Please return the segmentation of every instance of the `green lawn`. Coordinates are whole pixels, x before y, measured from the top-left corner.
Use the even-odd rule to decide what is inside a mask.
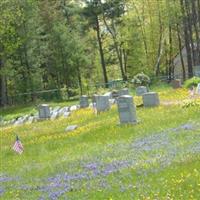
[[[0,137],[1,142],[0,155],[1,162],[0,177],[0,198],[8,200],[47,199],[93,200],[156,199],[200,199],[200,120],[200,110],[198,106],[193,106],[185,108],[179,105],[173,105],[167,106],[161,105],[160,107],[154,108],[137,108],[137,115],[140,122],[136,125],[132,126],[128,125],[122,126],[118,126],[118,114],[115,106],[109,111],[96,116],[90,108],[74,112],[68,119],[60,118],[54,121],[46,121],[14,127],[14,126],[3,128]],[[187,98],[187,91],[182,89],[175,91],[169,88],[158,89],[162,102],[167,101],[181,101]],[[11,148],[15,140],[15,133],[18,134],[24,146],[24,153],[18,156]],[[63,130],[70,124],[76,124],[80,127],[73,132],[67,133]],[[142,99],[136,98],[136,103],[139,103]]]

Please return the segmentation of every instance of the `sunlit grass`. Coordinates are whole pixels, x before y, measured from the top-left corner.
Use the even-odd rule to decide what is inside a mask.
[[[195,106],[184,108],[180,105],[174,105],[168,106],[162,105],[155,108],[137,108],[137,116],[140,122],[134,126],[128,125],[119,126],[117,107],[113,106],[111,110],[96,116],[92,109],[83,109],[73,112],[69,118],[60,118],[54,121],[50,120],[17,126],[12,126],[3,128],[0,136],[1,146],[0,150],[1,160],[0,174],[10,177],[18,177],[19,180],[0,182],[0,190],[1,186],[5,191],[0,198],[5,199],[38,199],[42,196],[46,199],[50,199],[47,192],[41,191],[37,188],[47,185],[46,178],[65,173],[69,174],[86,173],[85,165],[89,163],[96,163],[103,168],[107,168],[111,164],[120,161],[133,162],[127,167],[121,167],[117,170],[107,175],[103,175],[103,171],[99,171],[100,175],[94,177],[92,171],[90,173],[90,179],[84,179],[69,181],[73,188],[61,195],[58,199],[92,199],[112,199],[114,200],[123,199],[199,199],[200,183],[200,167],[198,146],[200,143],[200,122],[199,124],[200,113]],[[187,91],[180,89],[175,91],[169,88],[165,91],[159,90],[161,101],[174,101],[188,98]],[[151,141],[152,134],[155,142],[151,149],[143,151],[139,147],[133,150],[131,145],[140,140],[150,137],[146,142]],[[18,156],[11,148],[15,140],[15,134],[18,134],[24,146],[24,153]],[[177,127],[186,124],[194,124],[194,129],[176,131]],[[71,124],[76,124],[80,127],[72,132],[66,133],[65,128]],[[25,185],[33,188],[25,190],[20,187]],[[165,136],[168,136],[165,145]],[[138,103],[140,98],[134,100]]]

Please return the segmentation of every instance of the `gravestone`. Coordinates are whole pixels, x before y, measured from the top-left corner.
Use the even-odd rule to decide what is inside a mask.
[[[50,109],[48,104],[41,104],[39,107],[39,119],[49,119],[50,117]]]
[[[98,113],[100,112],[105,111],[110,109],[109,96],[100,95],[96,95],[95,97],[96,105],[96,109]]]
[[[120,124],[133,124],[137,123],[136,113],[136,109],[134,104],[133,101],[133,97],[129,95],[122,95],[124,96],[120,96],[117,101],[118,109],[119,114]]]
[[[119,96],[128,95],[129,95],[129,91],[128,88],[125,88],[118,91]]]
[[[88,96],[84,95],[80,97],[80,108],[84,108],[89,107]]]
[[[144,94],[143,95],[143,103],[144,107],[148,107],[159,106],[160,103],[158,93],[154,92],[149,92]]]
[[[148,92],[147,87],[143,86],[140,86],[136,88],[136,94],[137,96],[141,96],[146,93]]]
[[[198,83],[196,90],[196,94],[200,95],[200,83]]]
[[[175,79],[171,81],[171,84],[174,89],[181,88],[182,87],[181,82],[181,80],[179,79]]]
[[[69,125],[71,126],[67,126],[65,130],[67,132],[69,132],[74,130],[78,128],[78,125]]]

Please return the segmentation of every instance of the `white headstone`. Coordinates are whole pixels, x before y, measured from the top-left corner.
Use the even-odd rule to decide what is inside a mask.
[[[135,124],[137,122],[136,113],[136,109],[133,101],[133,97],[129,95],[122,95],[124,96],[120,96],[117,101],[119,115],[120,123],[123,124]]]
[[[100,95],[96,95],[95,97],[96,103],[96,108],[97,112],[100,112],[105,111],[110,109],[109,96]]]
[[[50,118],[50,109],[48,104],[41,104],[39,107],[39,119],[46,119]]]
[[[200,95],[200,83],[198,83],[196,90],[196,94]]]
[[[69,125],[71,126],[67,126],[65,130],[67,132],[73,131],[74,130],[78,128],[78,126],[76,125]]]
[[[158,93],[154,92],[151,92],[143,94],[143,101],[144,107],[148,107],[159,106],[160,103]]]
[[[85,108],[89,107],[88,96],[84,95],[80,97],[80,108]]]
[[[147,87],[143,86],[140,86],[136,88],[136,94],[137,96],[141,96],[146,93],[148,92]]]

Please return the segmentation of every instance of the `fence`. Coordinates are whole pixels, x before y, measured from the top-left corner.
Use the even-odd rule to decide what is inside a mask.
[[[34,103],[41,102],[56,101],[73,100],[78,99],[81,94],[81,90],[79,88],[71,89],[62,88],[60,89],[52,89],[40,91],[29,92],[12,95],[8,96],[8,104],[11,105],[22,104],[26,104],[32,102],[36,102]],[[87,86],[83,88],[83,94],[87,94],[89,96],[102,90],[106,89],[110,89],[110,90],[114,89],[118,89],[132,85],[131,80],[131,79],[126,80],[128,81],[118,80],[110,81],[107,83],[99,83],[91,85],[87,85]],[[181,78],[181,76],[172,77],[166,76],[151,76],[151,82],[153,83],[157,81],[170,82],[170,80],[177,78]]]

